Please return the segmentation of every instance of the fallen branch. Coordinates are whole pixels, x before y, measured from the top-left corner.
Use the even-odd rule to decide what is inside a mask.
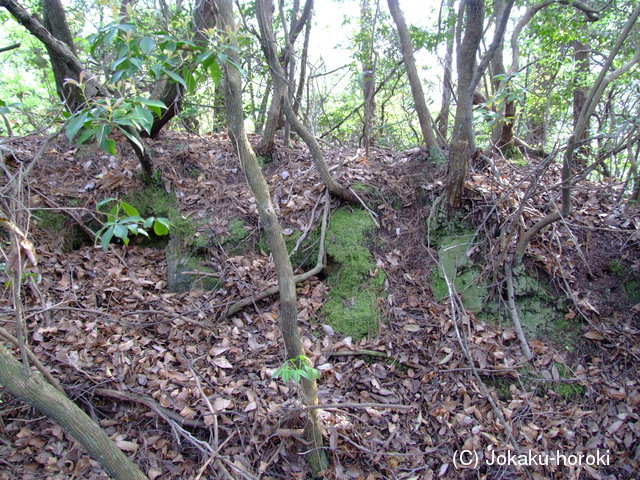
[[[508,308],[510,313],[522,348],[528,360],[532,360],[533,355],[530,349],[520,321],[515,302],[515,298],[513,282],[513,272],[512,265],[505,266],[508,303]]]
[[[467,344],[460,331],[457,312],[459,312],[461,316],[466,315],[463,305],[452,281],[447,277],[446,272],[440,263],[439,264],[448,288],[453,323],[457,338],[460,346],[482,393],[489,403],[496,417],[502,425],[515,452],[520,455],[521,451],[518,443],[509,424],[495,401],[486,385],[480,376],[475,365],[471,354],[468,349]]]
[[[182,425],[194,428],[207,428],[203,421],[185,419],[178,414],[166,408],[161,406],[154,399],[142,395],[103,388],[97,388],[92,391],[101,396],[110,398],[121,401],[126,401],[143,404],[156,413],[165,420],[169,419],[172,421]]]
[[[356,408],[387,408],[401,410],[409,410],[415,408],[409,405],[395,404],[373,403],[337,403],[335,404],[322,404],[306,406],[299,410],[320,409],[328,410],[333,409]]]
[[[328,191],[325,195],[325,205],[322,220],[320,244],[317,262],[315,267],[307,272],[293,277],[296,284],[303,282],[319,273],[324,267],[326,229],[328,213],[330,206],[330,197]],[[225,312],[224,317],[229,317],[236,313],[247,306],[270,296],[277,294],[280,288],[276,285],[256,294],[246,297],[230,306],[228,310]]]
[[[21,364],[17,361],[9,350],[0,343],[0,384],[5,387],[8,392],[35,408],[72,435],[101,466],[110,477],[116,480],[149,480],[135,463],[128,458],[106,434],[104,430],[73,402],[45,380],[38,372],[29,371],[26,376]]]
[[[353,350],[355,351],[350,350],[340,351],[331,352],[328,356],[328,358],[339,356],[371,356],[389,359],[394,360],[393,358],[382,352],[372,350],[364,349],[359,350]]]
[[[25,346],[26,353],[28,358],[31,362],[54,387],[61,393],[66,396],[66,393],[60,383],[39,360],[29,348]],[[0,326],[0,336],[14,345],[14,346],[19,347],[18,339],[4,328]]]

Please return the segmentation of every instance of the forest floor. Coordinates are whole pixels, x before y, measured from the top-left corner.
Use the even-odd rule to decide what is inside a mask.
[[[584,182],[575,189],[572,221],[547,228],[531,242],[525,261],[562,305],[565,327],[528,338],[535,358],[528,362],[510,323],[496,323],[453,309],[450,298],[436,298],[431,287],[437,252],[426,243],[427,221],[433,201],[442,193],[445,171],[429,165],[420,152],[408,154],[376,148],[367,160],[361,151],[334,149],[326,152],[329,165],[342,183],[371,185],[377,199],[371,205],[380,225],[371,246],[376,268],[386,273],[385,292],[376,306],[381,316],[378,332],[364,339],[345,338],[326,325],[319,314],[329,289],[325,274],[298,285],[299,321],[307,355],[321,371],[320,403],[342,405],[321,410],[329,462],[328,479],[509,479],[514,478],[635,479],[640,468],[640,384],[640,308],[622,288],[640,280],[640,217],[615,207],[615,188]],[[32,214],[30,232],[40,264],[25,284],[25,306],[30,348],[61,382],[66,391],[153,480],[217,478],[308,479],[302,430],[306,420],[297,385],[272,378],[285,359],[278,326],[278,297],[273,295],[226,318],[228,306],[276,284],[273,266],[260,244],[260,226],[254,201],[225,135],[200,137],[168,132],[151,141],[165,190],[175,192],[183,219],[201,219],[195,235],[206,244],[207,265],[221,277],[219,289],[173,293],[168,290],[165,248],[138,242],[105,250],[78,236],[78,221],[89,225],[98,201],[144,191],[136,159],[123,145],[117,159],[89,146],[73,147],[60,137],[47,146],[23,193]],[[0,479],[106,479],[100,468],[64,430],[0,388]],[[500,231],[533,181],[527,174],[540,159],[520,168],[496,158],[503,181],[481,170],[472,172],[462,212],[471,226],[489,234],[473,253],[488,278],[506,263],[499,249]],[[290,148],[280,145],[264,171],[285,230],[319,225],[325,192],[305,146],[297,144]],[[542,464],[546,455],[600,455],[598,466],[585,457],[576,465],[499,465],[490,458],[514,444]],[[528,225],[545,213],[543,204],[558,178],[555,170],[539,180],[543,193],[523,210]],[[15,332],[10,287],[5,276],[0,305],[0,327]],[[28,163],[43,141],[32,137],[11,144],[16,156]],[[246,233],[241,250],[227,248],[231,222],[239,220]],[[479,464],[460,465],[456,451],[478,451]],[[46,212],[65,206],[64,221],[52,221]]]

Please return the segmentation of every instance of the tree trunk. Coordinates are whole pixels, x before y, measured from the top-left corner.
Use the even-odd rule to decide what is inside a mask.
[[[285,73],[276,55],[275,40],[272,28],[271,8],[272,0],[256,0],[257,17],[261,33],[261,39],[262,47],[271,71],[274,89],[274,95],[278,94],[282,100],[282,105],[286,117],[298,135],[304,140],[311,152],[322,180],[332,194],[352,203],[357,203],[358,199],[350,190],[337,183],[330,173],[318,142],[311,132],[306,128],[294,113],[288,97],[284,93],[286,89]]]
[[[421,82],[417,70],[413,53],[413,48],[404,16],[399,7],[398,0],[387,0],[390,11],[397,28],[400,39],[403,57],[420,126],[424,142],[432,157],[437,161],[441,160],[443,156],[437,143],[433,125],[433,121],[425,100]]]
[[[301,54],[301,60],[299,80],[293,106],[294,115],[299,116],[304,90],[306,83],[307,66],[311,29],[311,17],[307,22],[305,30],[305,36],[303,50]]]
[[[461,202],[471,154],[476,150],[470,144],[473,138],[472,123],[472,111],[473,93],[475,87],[472,83],[476,66],[476,54],[482,38],[484,19],[484,0],[464,0],[460,8],[464,19],[464,37],[457,50],[457,66],[458,74],[457,101],[455,121],[451,146],[451,156],[447,181],[446,198],[446,203],[449,208],[458,208]]]
[[[450,28],[447,34],[447,44],[444,62],[443,88],[442,95],[441,108],[436,120],[436,124],[442,138],[446,140],[448,133],[449,117],[452,92],[452,70],[453,54],[455,31],[455,24],[456,12],[454,8],[454,0],[448,0],[447,8],[448,10],[448,21]]]
[[[262,140],[256,148],[256,150],[260,155],[271,156],[275,144],[275,137],[281,123],[283,95],[287,95],[288,89],[282,89],[274,88]],[[286,43],[292,50],[296,40],[302,29],[309,18],[313,7],[314,0],[306,0],[303,10],[299,18],[292,18],[290,31],[285,30]],[[278,62],[280,70],[289,72],[289,63],[288,46],[282,54]],[[293,102],[292,98],[289,98],[289,103]],[[283,25],[286,25],[284,18],[283,19]],[[288,75],[281,78],[288,78]],[[271,30],[273,25],[270,25]]]
[[[76,439],[103,468],[108,475],[117,480],[148,480],[147,476],[122,452],[96,423],[74,403],[41,377],[40,373],[30,372],[26,376],[21,365],[4,346],[0,344],[0,382],[11,394],[27,403],[56,423]]]
[[[504,105],[496,108],[496,121],[493,128],[492,135],[492,139],[495,146],[509,157],[513,148],[514,134],[515,101],[507,101]],[[492,60],[492,76],[494,93],[498,94],[503,90],[508,91],[510,87],[510,82],[505,78],[506,70],[504,63],[504,40],[501,40],[500,44]],[[493,14],[497,23],[502,16],[505,8],[505,0],[494,0],[494,10]],[[508,97],[508,94],[502,96]]]
[[[56,51],[45,44],[48,52],[53,72],[58,95],[65,104],[68,111],[72,113],[83,107],[84,100],[81,89],[78,86],[64,83],[67,78],[78,80],[77,72],[74,71]],[[44,26],[51,34],[54,37],[65,44],[74,55],[76,54],[75,46],[73,42],[73,37],[71,33],[66,19],[65,12],[60,0],[43,0],[42,4],[43,12],[43,22]]]
[[[515,0],[509,0],[504,7],[501,17],[497,19],[492,41],[476,68],[476,54],[483,34],[484,14],[484,0],[464,0],[460,5],[459,25],[464,24],[464,37],[457,50],[458,88],[458,99],[454,129],[451,148],[451,157],[446,188],[446,208],[458,208],[461,204],[462,197],[469,167],[470,157],[477,154],[472,122],[472,111],[474,92],[491,61],[495,53],[501,45],[509,16]]]
[[[588,88],[585,84],[590,71],[589,56],[589,46],[579,40],[572,41],[572,47],[576,64],[576,69],[574,77],[573,104],[573,121],[574,127],[576,126],[581,112],[585,105]],[[587,119],[587,124],[582,137],[576,139],[577,145],[575,156],[575,166],[581,169],[585,168],[587,164],[587,159],[589,152],[588,146],[583,143],[586,140],[589,126],[589,119]]]
[[[279,323],[285,346],[287,359],[296,359],[304,354],[297,321],[297,301],[294,276],[288,253],[266,181],[245,133],[242,100],[242,88],[240,72],[232,65],[225,62],[227,118],[229,135],[240,160],[249,185],[256,200],[258,210],[275,264],[280,292],[280,310]],[[322,445],[323,442],[317,409],[308,409],[309,419],[306,430],[306,438],[310,446],[307,458],[314,475],[325,469],[328,464]],[[220,26],[222,30],[234,26],[232,0],[219,0],[217,4],[220,12]],[[315,379],[310,380],[301,378],[304,395],[304,403],[309,406],[318,404],[317,387]],[[239,65],[239,57],[235,40],[232,36],[226,53],[232,61]]]
[[[372,134],[376,106],[375,101],[375,75],[376,67],[374,46],[376,25],[378,11],[377,7],[375,18],[372,12],[371,7],[370,0],[361,0],[360,10],[361,18],[361,26],[360,37],[362,44],[360,56],[361,60],[362,74],[362,84],[364,107],[363,138],[363,145],[365,149],[365,154],[368,159],[370,153],[370,149],[373,141]]]

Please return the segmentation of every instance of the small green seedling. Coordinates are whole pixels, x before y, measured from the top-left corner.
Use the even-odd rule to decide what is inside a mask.
[[[312,367],[309,359],[305,355],[300,355],[299,357],[287,360],[274,374],[274,378],[280,377],[285,383],[292,379],[297,383],[299,382],[301,378],[305,378],[310,381],[320,378],[320,371],[317,369]]]
[[[23,272],[21,276],[21,283],[28,279],[32,280],[34,284],[39,285],[42,280],[42,276],[34,272]],[[0,272],[7,274],[7,264],[3,262],[4,263],[0,263]],[[2,285],[6,288],[10,287],[12,281],[9,279]]]
[[[122,240],[126,247],[129,243],[129,235],[136,235],[141,234],[148,237],[147,229],[152,227],[155,234],[159,236],[168,235],[171,224],[167,218],[161,217],[149,217],[145,219],[141,217],[137,209],[128,203],[112,198],[108,198],[98,203],[96,209],[100,212],[100,208],[108,204],[114,203],[107,215],[107,220],[97,234],[96,239],[96,245],[99,239],[103,248],[107,252],[110,243],[114,236]]]

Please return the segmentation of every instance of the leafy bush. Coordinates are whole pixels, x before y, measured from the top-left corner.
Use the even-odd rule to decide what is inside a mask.
[[[159,236],[168,235],[171,224],[167,218],[161,217],[149,217],[145,219],[141,217],[137,209],[128,203],[112,198],[108,198],[98,203],[96,207],[98,211],[105,205],[112,203],[112,207],[107,215],[107,220],[97,234],[96,245],[99,239],[104,251],[108,250],[110,243],[114,236],[122,240],[125,246],[129,244],[129,235],[136,235],[141,234],[148,237],[147,229],[152,228],[155,234]]]

